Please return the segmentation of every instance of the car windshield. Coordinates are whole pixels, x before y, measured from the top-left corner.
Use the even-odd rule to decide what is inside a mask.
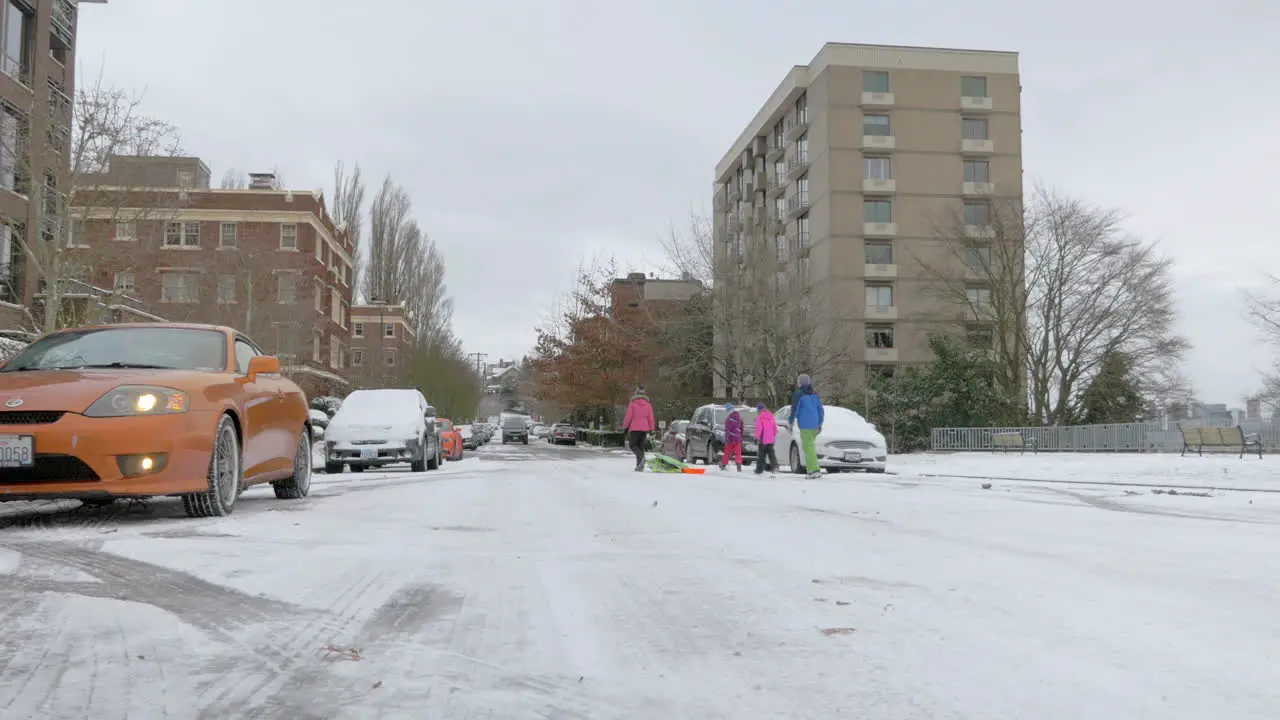
[[[437,420],[436,424],[438,429],[443,432],[449,432],[453,430],[452,425],[449,421]]]
[[[153,327],[111,327],[78,329],[48,335],[32,343],[21,353],[8,362],[0,371],[7,372],[39,370],[98,369],[172,369],[194,371],[226,371],[228,363],[227,340],[225,333],[214,330],[157,326]]]
[[[742,408],[738,410],[743,421],[745,430],[749,431],[753,430],[757,413],[755,409]],[[729,411],[723,408],[718,408],[715,412],[715,425],[722,426],[729,415]]]
[[[346,397],[339,413],[345,419],[359,418],[360,422],[376,423],[380,417],[404,418],[418,415],[420,405],[416,391],[403,389],[356,390]]]

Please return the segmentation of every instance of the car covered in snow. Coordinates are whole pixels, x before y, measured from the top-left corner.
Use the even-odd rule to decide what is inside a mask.
[[[437,469],[441,466],[442,449],[435,423],[435,412],[418,389],[357,389],[344,399],[342,406],[330,421],[325,433],[325,469],[327,473],[341,473],[346,465],[354,472],[360,472],[369,467],[379,467],[400,463],[409,463],[414,472]]]
[[[458,432],[462,439],[463,449],[475,450],[478,449],[480,440],[472,424],[458,426]]]
[[[854,410],[826,405],[822,430],[818,435],[815,442],[820,467],[830,472],[842,472],[860,470],[876,473],[885,472],[888,451],[886,439],[875,427]],[[799,427],[793,432],[787,427],[791,419],[791,406],[785,406],[775,413],[779,432],[775,444],[775,449],[780,461],[788,464],[795,473],[805,472]]]
[[[197,324],[144,323],[72,328],[51,333],[29,344],[0,368],[0,501],[63,498],[101,506],[120,498],[178,496],[191,517],[217,517],[229,515],[244,488],[270,482],[278,499],[302,498],[309,494],[311,479],[311,430],[305,393],[282,373],[279,360],[262,352],[252,341],[232,328]]]

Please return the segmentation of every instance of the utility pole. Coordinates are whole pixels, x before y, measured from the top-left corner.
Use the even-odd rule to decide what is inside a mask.
[[[477,374],[482,384],[482,391],[485,378],[483,370],[483,359],[487,358],[487,354],[477,352],[468,354],[468,357],[475,357]]]

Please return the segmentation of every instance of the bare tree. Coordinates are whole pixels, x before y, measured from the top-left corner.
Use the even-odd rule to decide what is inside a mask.
[[[1268,274],[1267,278],[1271,287],[1270,292],[1258,291],[1245,291],[1247,317],[1262,335],[1263,339],[1276,350],[1280,350],[1280,291],[1280,277]],[[1274,408],[1280,407],[1280,360],[1276,360],[1270,371],[1263,373],[1261,390],[1253,396],[1269,407]]]
[[[334,169],[334,182],[333,203],[330,209],[333,221],[340,227],[344,227],[353,247],[353,286],[360,289],[363,270],[363,224],[366,199],[366,187],[359,164],[356,164],[348,175],[344,162],[339,162]]]
[[[229,190],[239,190],[246,189],[247,185],[247,181],[245,173],[235,168],[228,168],[223,175],[219,185],[220,189]]]
[[[93,254],[87,251],[86,220],[102,221],[114,228],[133,226],[157,209],[131,209],[129,184],[140,187],[139,178],[125,178],[113,172],[109,161],[118,156],[176,155],[181,151],[175,126],[142,113],[142,96],[103,85],[100,77],[95,84],[86,84],[77,90],[75,103],[51,83],[47,94],[36,93],[32,105],[19,114],[5,113],[0,134],[0,181],[29,199],[27,218],[3,216],[0,226],[18,252],[9,256],[29,273],[24,282],[34,286],[41,301],[28,314],[32,329],[43,334],[74,320],[80,312],[67,307],[64,298],[84,294],[79,291],[88,288]],[[11,267],[5,277],[9,296],[21,301],[14,278],[16,268]]]
[[[363,278],[362,291],[365,298],[405,304],[420,342],[431,344],[451,343],[452,300],[448,297],[443,259],[434,243],[412,218],[412,204],[407,192],[388,176],[375,196],[370,209],[370,226],[368,264]]]
[[[685,233],[675,231],[662,243],[670,269],[702,282],[706,291],[690,303],[690,313],[663,321],[669,344],[682,348],[671,373],[711,372],[726,395],[739,398],[765,398],[776,402],[787,398],[798,374],[807,373],[824,382],[824,392],[836,397],[844,393],[852,369],[855,338],[849,318],[843,318],[826,300],[811,293],[807,237],[781,236],[762,241],[760,235],[734,237],[727,233],[717,242],[709,221],[694,215]],[[757,218],[749,216],[741,221],[752,222]]]
[[[1186,389],[1177,367],[1190,343],[1173,331],[1176,319],[1170,260],[1161,256],[1154,245],[1126,235],[1119,212],[1092,206],[1080,200],[1037,186],[1024,205],[1010,202],[992,204],[986,223],[958,216],[943,225],[938,235],[947,260],[919,259],[933,270],[935,291],[960,311],[955,324],[984,334],[999,371],[998,383],[1011,393],[1026,393],[1030,418],[1044,424],[1068,424],[1079,420],[1081,394],[1111,354],[1123,353],[1146,398],[1179,396]]]

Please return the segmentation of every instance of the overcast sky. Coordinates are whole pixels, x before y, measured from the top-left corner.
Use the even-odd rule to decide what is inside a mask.
[[[1280,271],[1280,241],[1275,237],[1280,143],[1277,139],[1280,1],[1221,0],[1204,7],[1143,0],[1002,0],[858,2],[819,0],[790,4],[752,0],[474,0],[464,3],[429,0],[111,0],[109,5],[82,5],[78,62],[83,79],[146,91],[146,110],[182,127],[186,150],[203,158],[217,179],[227,167],[264,172],[278,165],[291,188],[329,188],[335,161],[359,162],[375,181],[388,172],[413,194],[417,218],[442,249],[456,306],[455,327],[470,351],[488,352],[491,360],[523,354],[533,342],[533,328],[559,293],[570,288],[581,258],[617,256],[624,269],[652,271],[662,265],[658,240],[692,211],[707,213],[714,165],[792,65],[807,63],[826,41],[1016,50],[1021,53],[1026,176],[1128,212],[1132,231],[1158,241],[1177,261],[1184,333],[1195,343],[1186,368],[1205,401],[1238,404],[1271,358],[1243,317],[1242,290]]]

